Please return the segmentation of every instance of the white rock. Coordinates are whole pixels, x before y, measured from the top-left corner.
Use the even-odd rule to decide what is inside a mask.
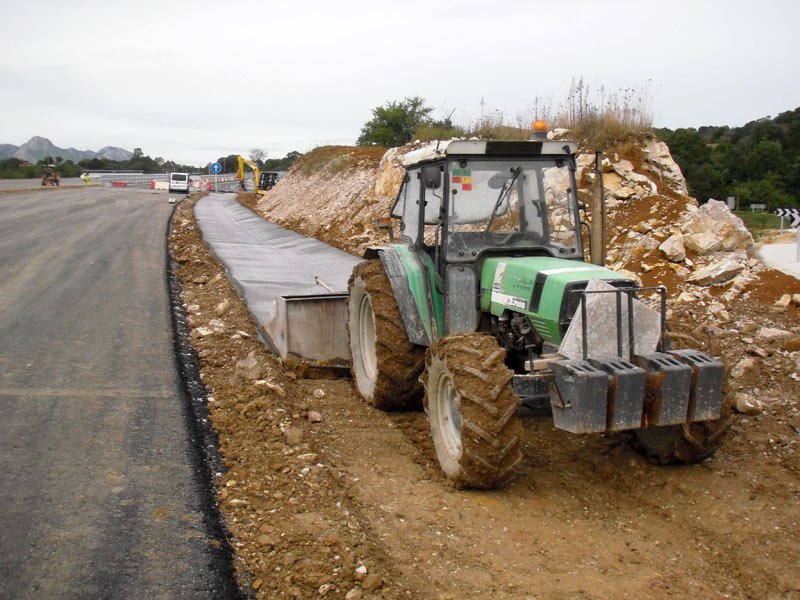
[[[710,199],[707,203],[699,207],[696,211],[689,215],[682,227],[684,233],[713,233],[720,241],[719,249],[728,251],[739,250],[745,250],[750,257],[754,252],[753,237],[740,218],[732,214],[724,202]]]
[[[671,236],[658,247],[661,252],[665,255],[667,259],[673,262],[679,262],[684,260],[686,256],[682,234],[676,233]]]
[[[627,187],[623,187],[613,192],[613,197],[623,200],[628,199],[636,195],[635,191]]]
[[[688,277],[687,281],[701,285],[713,285],[723,283],[733,278],[743,270],[743,266],[737,262],[725,259],[711,264],[697,270]]]
[[[723,240],[713,233],[705,231],[706,232],[691,233],[684,235],[682,239],[684,247],[698,255],[703,256],[713,253],[721,249]]]
[[[751,357],[745,357],[738,362],[731,370],[731,376],[735,379],[740,379],[752,376],[754,377],[758,375],[760,369],[758,360]]]
[[[622,159],[612,165],[613,170],[619,175],[623,178],[627,178],[633,171],[633,164],[629,161],[625,159]]]
[[[263,372],[263,368],[255,356],[255,351],[251,351],[246,358],[236,362],[235,367],[235,375],[243,379],[256,380],[260,379]]]
[[[586,302],[587,324],[587,345],[589,356],[593,358],[607,358],[617,356],[617,327],[615,294],[609,293],[589,294]],[[661,334],[659,313],[650,308],[639,300],[633,300],[634,325],[637,336],[636,349],[643,355],[654,351]],[[582,314],[578,311],[570,324],[559,349],[560,355],[573,359],[582,358]],[[622,322],[620,326],[622,330],[623,352],[627,353],[627,337],[628,307],[627,302],[622,302]],[[594,291],[614,291],[613,287],[599,279],[592,278],[586,288],[587,292]]]
[[[219,302],[215,307],[215,312],[218,316],[222,316],[228,309],[230,305],[230,300],[226,298]]]
[[[225,322],[219,319],[211,319],[208,324],[209,328],[215,333],[222,333],[226,330],[227,326],[226,326]]]
[[[688,195],[685,180],[679,167],[672,157],[669,150],[668,146],[663,142],[654,138],[647,141],[645,150],[647,158],[646,159],[661,175],[665,179],[671,183],[671,187],[680,194],[684,195]]]
[[[618,268],[620,269],[615,269],[618,273],[626,276],[635,281],[638,286],[641,287],[644,285],[641,279],[638,274],[634,273],[633,272],[623,268]]]
[[[748,394],[741,392],[737,392],[734,396],[735,410],[740,413],[751,415],[760,414],[763,410],[763,405],[760,399]]]
[[[761,327],[757,334],[757,338],[763,341],[770,342],[784,339],[792,336],[792,332],[781,329],[775,328]]]

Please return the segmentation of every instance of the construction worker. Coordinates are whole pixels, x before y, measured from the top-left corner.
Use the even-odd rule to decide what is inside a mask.
[[[88,187],[90,178],[88,172],[84,172],[82,176],[82,179],[84,180],[86,187],[87,185]]]

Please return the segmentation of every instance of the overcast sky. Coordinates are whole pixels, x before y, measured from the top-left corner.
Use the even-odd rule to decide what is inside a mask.
[[[374,107],[409,96],[421,95],[442,119],[455,109],[454,120],[465,123],[485,113],[501,112],[510,124],[529,114],[536,97],[556,104],[567,96],[571,80],[582,77],[591,88],[611,92],[629,87],[647,93],[655,126],[739,125],[800,106],[800,1],[621,0],[363,1],[189,1],[129,2],[97,1],[57,2],[0,0],[0,143],[22,144],[35,134],[49,138],[56,146],[93,150],[110,145],[199,166],[220,156],[262,147],[272,158],[326,144],[353,144]]]

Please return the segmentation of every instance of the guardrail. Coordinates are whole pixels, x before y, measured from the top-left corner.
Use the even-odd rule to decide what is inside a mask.
[[[99,181],[101,185],[120,187],[131,187],[154,188],[156,183],[168,183],[170,174],[160,173],[90,173],[91,178]],[[190,187],[194,190],[206,189],[211,190],[216,186],[219,191],[234,191],[239,188],[240,182],[233,173],[216,175],[191,174],[189,178]],[[252,191],[252,175],[248,178],[246,174],[246,183]]]

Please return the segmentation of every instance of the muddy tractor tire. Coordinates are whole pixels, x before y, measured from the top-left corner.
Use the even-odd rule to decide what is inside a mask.
[[[359,392],[366,401],[377,408],[384,411],[405,410],[421,406],[422,386],[419,377],[423,369],[425,348],[411,343],[408,339],[390,282],[379,259],[362,262],[355,267],[349,281],[348,322],[349,343],[353,362],[352,373]]]
[[[511,481],[516,474],[515,468],[521,460],[520,446],[522,429],[517,413],[520,401],[512,392],[510,383],[513,373],[504,363],[505,352],[492,337],[483,334],[469,333],[449,337],[435,342],[426,353],[426,371],[423,377],[426,392],[425,405],[438,460],[447,477],[453,481],[457,487],[489,489],[501,486]]]
[[[664,465],[675,464],[693,464],[701,461],[709,457],[717,450],[731,425],[733,420],[730,414],[725,414],[717,420],[665,426],[653,426],[643,429],[634,430],[633,446],[652,463]]]

